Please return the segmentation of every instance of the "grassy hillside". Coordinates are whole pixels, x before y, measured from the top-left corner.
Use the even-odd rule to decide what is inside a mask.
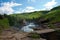
[[[60,6],[59,6],[52,8],[51,11],[56,10],[60,10]]]
[[[60,12],[59,7],[56,7],[55,10],[51,11],[46,15],[43,17],[46,19],[50,19],[51,24],[52,23],[56,22],[60,22]],[[53,7],[53,9],[54,9],[54,8]]]
[[[40,17],[45,14],[49,12],[50,11],[37,11],[29,13],[28,13],[16,14],[10,15],[12,16],[19,17],[21,19],[35,19]]]

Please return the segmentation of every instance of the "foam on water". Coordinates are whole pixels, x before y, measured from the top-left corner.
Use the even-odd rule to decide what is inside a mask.
[[[22,31],[27,32],[33,32],[35,30],[31,29],[35,27],[34,23],[31,23],[21,28]]]

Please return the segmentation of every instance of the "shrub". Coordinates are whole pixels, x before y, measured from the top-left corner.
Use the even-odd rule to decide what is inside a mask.
[[[32,38],[36,38],[34,39],[39,38],[41,38],[39,37],[41,36],[36,33],[32,33],[30,37]]]
[[[0,31],[4,30],[5,29],[9,28],[9,26],[8,19],[6,18],[2,19],[0,21]]]

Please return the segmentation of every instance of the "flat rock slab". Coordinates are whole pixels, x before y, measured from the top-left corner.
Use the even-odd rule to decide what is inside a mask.
[[[39,30],[33,31],[40,34],[45,33],[54,32],[56,30],[52,29],[46,29],[42,30]]]
[[[10,33],[8,34],[7,32],[6,36],[4,33],[4,35],[0,35],[0,40],[22,40],[20,39],[26,37],[29,33],[17,32],[19,33],[13,33],[15,34]],[[5,31],[5,33],[6,33],[6,32]]]

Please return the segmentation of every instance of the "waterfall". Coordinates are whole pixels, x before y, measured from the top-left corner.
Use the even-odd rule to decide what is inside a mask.
[[[36,26],[35,25],[34,23],[30,23],[20,29],[23,31],[26,32],[33,32],[34,30],[32,29]]]

